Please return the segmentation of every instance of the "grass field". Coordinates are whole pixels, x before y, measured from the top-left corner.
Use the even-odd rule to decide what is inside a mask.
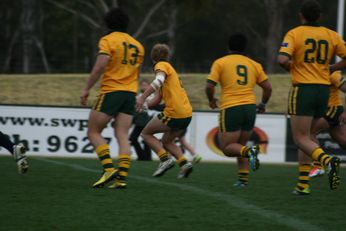
[[[329,191],[326,177],[312,180],[312,194],[308,196],[296,196],[290,194],[295,183],[297,172],[296,166],[263,165],[259,171],[250,176],[250,185],[246,188],[234,188],[232,185],[236,179],[236,165],[205,163],[198,164],[190,178],[182,180],[176,180],[178,168],[174,168],[161,178],[152,178],[151,174],[156,167],[157,162],[134,162],[130,174],[127,190],[91,189],[91,185],[100,175],[100,165],[96,159],[55,159],[36,157],[30,159],[30,171],[25,175],[17,175],[15,163],[10,157],[0,157],[1,169],[0,180],[1,184],[0,195],[0,230],[123,230],[130,231],[134,230],[147,231],[163,230],[167,231],[174,230],[184,231],[191,230],[199,231],[210,230],[316,230],[345,230],[345,220],[344,215],[346,195],[346,185],[344,184],[336,191]],[[342,171],[342,177],[346,180],[346,171]]]
[[[88,74],[56,74],[44,75],[0,75],[0,103],[11,104],[23,104],[46,105],[73,106],[79,106],[79,99],[81,92],[84,87],[88,77]],[[204,91],[207,74],[188,74],[184,73],[180,75],[185,88],[188,94],[194,110],[209,110],[208,103]],[[273,86],[273,93],[272,100],[268,103],[267,112],[285,112],[286,108],[288,93],[291,84],[289,75],[270,75],[270,80]],[[89,104],[92,104],[97,94],[97,87],[94,87],[89,98]],[[140,78],[152,79],[153,74],[142,74]],[[256,93],[260,101],[260,90],[256,87]]]

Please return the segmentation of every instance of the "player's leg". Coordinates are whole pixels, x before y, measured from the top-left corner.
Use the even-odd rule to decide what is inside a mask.
[[[16,145],[8,138],[10,137],[0,131],[0,146],[4,147],[7,150],[11,153],[17,164],[18,170],[18,172],[22,174],[27,172],[29,167],[26,155],[25,156],[26,149],[22,144],[18,144]]]
[[[250,163],[252,171],[256,171],[259,167],[259,161],[257,157],[258,153],[258,146],[247,147],[246,145],[243,145],[239,143],[240,135],[244,135],[245,134],[249,137],[251,136],[251,132],[247,131],[242,132],[240,131],[235,131],[231,132],[221,132],[219,138],[220,136],[220,145],[223,152],[226,156],[231,157],[240,157],[247,158]]]
[[[139,126],[136,125],[133,129],[129,137],[129,139],[131,144],[134,148],[136,152],[137,156],[137,160],[144,160],[144,149],[143,149],[138,141],[138,139],[141,133],[143,128]]]
[[[97,155],[103,167],[104,172],[100,179],[92,185],[95,187],[103,187],[105,183],[111,180],[114,176],[116,172],[110,154],[110,149],[107,141],[103,138],[101,134],[104,128],[105,128],[112,118],[112,117],[104,113],[92,109],[89,115],[88,128],[87,133],[89,140],[94,147]]]
[[[346,150],[346,125],[344,124],[339,124],[341,125],[331,127],[329,130],[330,134],[332,138],[333,139],[338,143],[341,148]]]
[[[244,187],[248,185],[249,175],[249,165],[248,158],[239,157],[237,158],[238,170],[238,179],[234,186],[239,187]]]
[[[117,140],[118,146],[118,171],[116,176],[116,180],[115,184],[112,185],[111,188],[126,188],[126,178],[127,178],[131,162],[131,147],[128,138],[129,130],[132,124],[133,115],[124,113],[119,113],[115,119],[114,133]]]
[[[89,116],[88,131],[88,137],[90,141],[94,147],[97,154],[103,166],[104,172],[102,176],[92,187],[102,187],[116,176],[117,171],[114,166],[110,153],[110,149],[107,141],[103,138],[101,134],[103,130],[112,119],[117,116],[119,112],[122,112],[124,105],[128,107],[124,108],[134,112],[135,97],[135,93],[123,92],[118,92],[116,91],[105,94],[101,94],[92,109]],[[131,100],[132,104],[127,100]]]
[[[249,159],[244,157],[239,157],[237,158],[238,168],[238,180],[234,185],[234,186],[239,187],[243,187],[248,185],[249,175]],[[239,139],[239,143],[243,145],[247,145],[246,144],[249,140],[251,136],[251,132],[242,132],[240,137]],[[251,130],[252,130],[253,126],[252,124],[252,128],[250,126]]]
[[[10,137],[6,135],[0,131],[0,146],[4,147],[7,150],[12,154],[13,154],[13,148],[15,144],[8,138]]]
[[[312,160],[318,161],[325,167],[330,166],[329,178],[330,189],[336,189],[340,182],[339,171],[340,159],[336,157],[331,157],[315,142],[311,138],[311,130],[317,120],[312,117],[319,118],[324,116],[326,111],[329,93],[329,89],[328,86],[322,85],[302,85],[304,86],[294,87],[295,90],[291,91],[289,103],[289,112],[291,115],[291,130],[295,144],[306,154],[312,158]]]
[[[311,130],[312,138],[316,138],[317,135],[321,132],[328,129],[329,127],[329,125],[326,119],[324,118],[319,118],[317,119],[316,119],[312,126]],[[309,176],[311,178],[324,175],[325,171],[325,169],[321,164],[319,161],[313,161],[313,166],[310,171]]]
[[[193,162],[195,163],[199,163],[201,161],[202,157],[198,154],[196,152],[193,146],[187,142],[185,135],[180,138],[179,139],[180,142],[183,147],[184,148],[190,153],[193,158]]]
[[[180,147],[175,143],[175,138],[179,138],[183,135],[184,131],[185,130],[174,130],[172,129],[171,131],[165,132],[162,138],[162,142],[166,150],[175,157],[180,168],[180,170],[178,176],[179,179],[188,177],[189,175],[192,171],[192,164],[188,162],[183,153]]]
[[[249,139],[251,135],[252,129],[254,126],[256,115],[256,106],[252,104],[244,105],[232,107],[220,111],[220,145],[223,152],[226,156],[233,157],[242,157],[249,158],[250,166],[253,171],[257,170],[259,167],[259,161],[257,157],[258,153],[258,146],[248,147],[245,145]],[[239,142],[245,143],[243,145]]]
[[[159,133],[163,133],[169,131],[170,131],[170,129],[167,125],[163,124],[159,118],[157,117],[153,117],[145,127],[141,133],[142,137],[152,150],[156,153],[160,160],[160,163],[157,169],[154,173],[153,176],[157,177],[161,176],[168,170],[173,167],[175,163],[173,159],[169,156],[167,152],[162,145],[161,141],[153,135]]]
[[[304,153],[299,149],[298,152],[298,161],[299,165],[298,169],[299,171],[298,182],[293,192],[293,194],[302,195],[310,195],[309,179],[310,181],[309,172],[311,168],[311,158]]]
[[[143,144],[144,148],[143,149],[144,153],[143,151],[144,155],[143,154],[144,159],[142,160],[150,161],[152,160],[151,153],[151,149],[148,144],[144,141],[143,140]]]

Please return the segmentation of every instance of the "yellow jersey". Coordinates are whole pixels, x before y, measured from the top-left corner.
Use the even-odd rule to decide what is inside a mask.
[[[291,58],[292,62],[290,69],[291,76],[293,85],[302,84],[319,84],[330,85],[331,83],[329,77],[329,65],[333,56],[336,55],[342,58],[346,58],[346,48],[345,43],[341,37],[335,32],[327,28],[317,25],[317,23],[308,23],[290,30],[285,36],[280,49],[279,54],[286,55]]]
[[[256,84],[260,83],[268,79],[268,78],[264,72],[262,67],[260,64],[245,56],[240,54],[233,53],[216,60],[213,64],[211,70],[208,80],[215,84],[220,83],[221,89],[220,108],[224,109],[229,107],[247,104],[256,104],[256,97],[254,92],[254,88]]]
[[[157,62],[154,66],[155,73],[160,71],[165,73],[166,77],[164,82],[161,88],[161,94],[165,103],[165,107],[163,112],[165,116],[173,118],[186,118],[192,116],[192,107],[188,98],[187,94],[182,86],[181,81],[177,73],[170,63],[166,62]]]
[[[140,69],[141,64],[143,63],[144,55],[144,49],[142,45],[136,40],[127,33],[119,32],[113,32],[101,38],[99,42],[99,54],[109,55],[110,59],[105,69],[104,74],[101,81],[101,93],[106,93],[116,91],[127,91],[137,93],[138,89],[138,81],[137,81]]]
[[[346,81],[342,76],[340,71],[336,71],[330,75],[330,80],[332,84],[330,87],[330,93],[328,103],[328,107],[338,106],[343,105],[341,99],[340,100],[339,88],[341,85],[346,83]]]

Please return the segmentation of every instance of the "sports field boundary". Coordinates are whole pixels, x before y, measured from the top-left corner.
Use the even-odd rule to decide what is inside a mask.
[[[233,207],[261,217],[265,218],[274,222],[294,229],[294,230],[319,231],[325,230],[322,228],[306,222],[293,217],[282,214],[276,211],[265,209],[247,202],[235,196],[228,194],[206,190],[201,188],[181,183],[166,182],[159,180],[147,177],[132,175],[131,174],[130,178],[137,180],[146,182],[152,184],[156,184],[169,186],[174,187],[178,189],[183,191],[187,191],[212,198],[219,201],[222,201]],[[54,160],[49,158],[36,157],[32,157],[33,159],[52,164],[57,165],[68,167],[80,171],[99,173],[100,171],[96,169],[88,168],[81,165],[75,164],[70,164],[63,161]]]

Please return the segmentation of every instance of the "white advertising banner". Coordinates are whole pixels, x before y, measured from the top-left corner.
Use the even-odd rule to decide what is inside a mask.
[[[50,107],[12,106],[0,105],[0,131],[8,135],[15,143],[22,142],[27,146],[29,155],[55,156],[72,157],[96,157],[94,151],[87,138],[86,134],[89,109],[77,108]],[[262,153],[260,157],[261,162],[273,162],[277,163],[284,162],[285,158],[286,118],[282,115],[258,115],[256,122],[256,127],[250,142],[255,142],[260,144]],[[217,129],[218,125],[218,112],[195,112],[186,137],[196,149],[205,161],[233,161],[236,159],[224,157],[218,147]],[[104,131],[103,135],[109,142],[112,154],[117,153],[118,148],[113,134],[113,130],[110,123]],[[0,154],[8,154],[6,149],[0,148]]]
[[[256,116],[257,118],[253,134],[249,142],[249,146],[255,143],[260,145],[261,153],[259,156],[261,162],[274,163],[281,163],[285,162],[285,153],[286,131],[286,119],[284,115],[262,114]],[[217,133],[218,129],[218,113],[214,112],[196,112],[193,117],[193,121],[190,127],[190,140],[196,148],[197,152],[201,154],[204,160],[215,161],[235,161],[235,158],[229,158],[224,156],[219,148]]]

